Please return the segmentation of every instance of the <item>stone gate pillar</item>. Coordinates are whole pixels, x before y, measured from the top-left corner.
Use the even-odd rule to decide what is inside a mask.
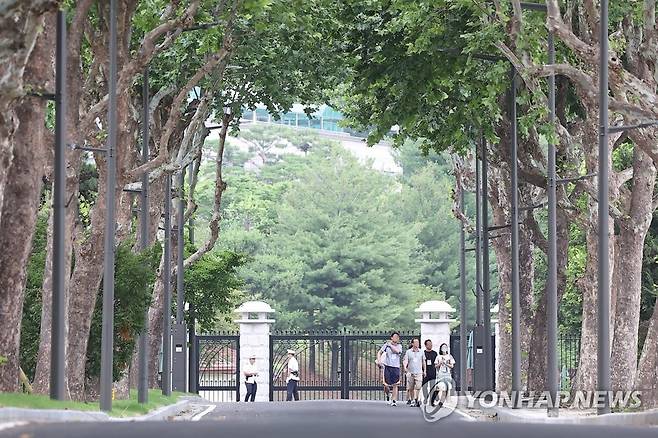
[[[236,322],[240,327],[240,367],[242,371],[252,355],[256,357],[256,365],[258,374],[256,378],[257,388],[256,401],[269,401],[270,363],[269,351],[270,343],[270,333],[271,327],[275,320],[268,318],[274,311],[269,304],[259,301],[247,301],[234,311],[240,315]],[[241,371],[240,376],[240,393],[243,400],[246,393],[245,378]]]
[[[450,349],[450,324],[456,320],[450,318],[455,309],[450,306],[446,301],[426,301],[419,306],[414,312],[420,314],[420,318],[414,321],[420,324],[421,338],[420,340],[422,349],[425,339],[429,339],[433,342],[433,347],[437,352],[442,343],[446,343]],[[455,352],[450,353],[454,356]]]

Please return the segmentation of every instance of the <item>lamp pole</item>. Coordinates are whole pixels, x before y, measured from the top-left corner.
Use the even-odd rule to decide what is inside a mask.
[[[610,389],[610,329],[609,325],[610,299],[609,256],[609,190],[608,123],[608,56],[609,51],[608,32],[608,0],[601,0],[599,47],[600,56],[599,75],[599,132],[598,157],[599,161],[598,176],[598,302],[597,323],[598,334],[597,345],[597,390],[607,393]],[[604,398],[604,404],[597,409],[598,414],[605,414],[610,412],[610,401],[607,394]]]
[[[148,310],[146,308],[144,318],[144,327],[138,339],[139,346],[138,351],[138,402],[143,404],[148,402],[148,333],[149,327]],[[149,241],[149,226],[148,222],[149,204],[148,193],[149,175],[146,171],[142,176],[142,184],[140,196],[140,248],[143,252],[148,247]],[[148,67],[144,70],[143,79],[143,88],[142,92],[143,98],[142,155],[142,162],[146,163],[149,158],[149,92],[149,74]]]
[[[556,193],[556,155],[555,142],[550,140],[548,144],[547,181],[548,203],[548,273],[546,294],[547,328],[547,388],[550,394],[551,401],[547,412],[549,416],[558,416],[559,400],[558,402],[559,379],[557,351],[558,313],[557,280],[557,264]],[[549,109],[549,123],[555,127],[555,74],[548,76],[549,93],[548,97]],[[553,34],[549,31],[548,38],[548,64],[555,64],[555,50]]]
[[[108,120],[109,130],[107,150],[107,170],[104,260],[102,316],[101,364],[100,387],[100,408],[104,411],[110,411],[112,406],[113,360],[114,288],[115,238],[116,227],[115,210],[116,180],[116,159],[115,155],[117,131],[117,98],[116,94],[117,70],[117,9],[116,0],[110,0],[110,26],[109,55],[110,61],[108,82],[109,86]]]
[[[65,225],[66,207],[65,202],[66,180],[66,147],[67,143],[66,128],[66,100],[67,96],[66,71],[67,54],[66,45],[66,17],[65,12],[60,10],[57,14],[56,47],[56,86],[55,107],[56,107],[54,168],[53,195],[53,265],[52,270],[53,284],[52,299],[50,394],[50,398],[56,400],[65,400],[65,348],[66,280],[65,267],[66,263],[65,242]]]
[[[483,346],[485,363],[484,367],[485,373],[485,386],[486,390],[492,390],[494,385],[492,381],[491,328],[491,320],[490,279],[489,250],[488,192],[488,169],[487,142],[483,138],[482,145],[482,168],[481,175],[482,183],[481,206],[482,210],[481,217],[482,231],[483,235],[482,242],[482,272],[483,280],[482,303],[484,334],[484,342]]]
[[[465,238],[464,223],[460,221],[460,344],[460,356],[459,379],[461,392],[465,393],[467,389],[466,380],[467,342],[466,298],[466,281]],[[464,216],[464,188],[460,183],[459,203],[462,216]]]
[[[516,69],[512,65],[510,73],[511,80],[510,97],[510,110],[511,134],[510,149],[511,161],[510,165],[511,175],[511,220],[511,287],[512,327],[511,333],[512,351],[512,378],[513,408],[519,408],[521,384],[521,373],[520,309],[519,270],[519,237],[518,214],[517,137],[516,85]]]
[[[164,258],[163,273],[164,293],[163,306],[162,310],[163,314],[163,349],[162,384],[162,394],[166,396],[171,395],[171,374],[172,368],[171,345],[171,304],[172,300],[171,285],[171,174],[165,174],[164,219]]]

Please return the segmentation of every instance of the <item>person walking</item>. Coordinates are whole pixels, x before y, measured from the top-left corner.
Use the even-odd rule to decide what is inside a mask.
[[[258,376],[257,368],[255,364],[256,356],[252,354],[249,358],[249,362],[245,365],[243,369],[243,373],[245,377],[245,382],[247,391],[244,402],[250,401],[254,403],[257,389],[256,376]]]
[[[300,379],[299,374],[299,365],[297,360],[295,356],[296,354],[295,350],[287,349],[288,361],[288,376],[286,380],[287,386],[287,396],[286,401],[295,401],[299,400],[298,390],[297,386]]]
[[[435,364],[437,368],[437,378],[439,382],[438,386],[439,390],[439,407],[441,407],[445,401],[450,395],[452,376],[452,370],[456,362],[449,352],[447,343],[440,344],[439,350]]]
[[[423,364],[424,354],[420,349],[420,341],[417,337],[412,340],[412,346],[406,351],[403,363],[406,374],[407,382],[407,387],[409,394],[410,406],[415,407],[419,407],[420,405],[418,400],[423,378]]]
[[[409,379],[406,375],[406,372],[405,375],[407,377],[406,382],[406,399],[407,399],[406,403],[409,407],[412,403],[413,399],[413,393],[412,395],[408,382],[409,384]],[[411,349],[413,346],[413,341],[414,340],[410,341],[408,345],[407,350]],[[406,369],[406,364],[403,364],[405,367]],[[405,359],[406,357],[406,352],[405,354]]]
[[[394,331],[391,335],[389,340],[380,348],[377,354],[377,363],[384,367],[383,378],[384,391],[390,390],[392,397],[391,406],[397,406],[396,401],[398,394],[398,389],[400,382],[400,360],[402,353],[402,346],[399,342],[400,338],[398,331]]]
[[[438,354],[433,348],[432,341],[428,338],[424,343],[425,349],[423,352],[423,380],[422,384],[423,388],[428,382],[434,382],[436,379],[436,366],[435,364]],[[434,384],[430,384],[429,388],[430,394],[428,394],[429,398],[429,402],[433,407],[437,393],[433,389]]]

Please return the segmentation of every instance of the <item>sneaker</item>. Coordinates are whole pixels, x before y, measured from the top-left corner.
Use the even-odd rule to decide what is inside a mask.
[[[396,407],[397,405],[395,400],[393,400],[391,404],[392,407]]]
[[[412,400],[410,399],[408,400],[407,400],[406,404],[409,405],[413,404],[412,403]]]
[[[390,398],[387,392],[385,395],[385,399],[387,403],[388,402],[390,401]]]
[[[439,402],[438,405],[439,408],[442,408],[443,404],[443,402]]]
[[[414,401],[409,401],[407,404],[411,407],[416,407],[416,402]]]

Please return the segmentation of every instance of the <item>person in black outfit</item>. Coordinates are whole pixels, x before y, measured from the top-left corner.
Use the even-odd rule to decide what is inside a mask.
[[[436,380],[436,370],[435,361],[437,357],[437,352],[432,349],[432,341],[428,339],[424,341],[425,348],[424,353],[423,368],[424,372],[423,383],[422,381],[423,386],[428,382]],[[437,391],[432,391],[430,402],[433,406],[437,395]]]

